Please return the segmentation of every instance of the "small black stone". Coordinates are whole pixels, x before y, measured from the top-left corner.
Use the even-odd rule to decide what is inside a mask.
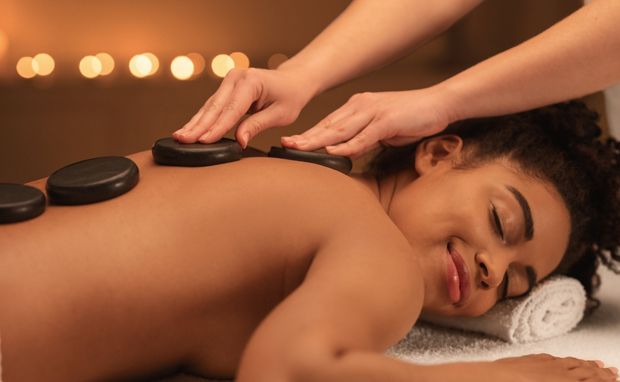
[[[46,199],[44,193],[33,187],[20,184],[6,183],[0,183],[0,224],[13,223],[31,219],[40,215],[44,212],[46,205]]]
[[[352,169],[352,162],[350,158],[341,156],[337,156],[325,153],[311,152],[273,146],[268,154],[269,157],[273,157],[307,162],[314,163],[334,169],[347,175]]]
[[[224,138],[217,142],[210,144],[195,143],[187,144],[181,143],[172,138],[168,137],[157,140],[153,145],[152,150],[152,155],[156,163],[161,165],[198,167],[199,166],[207,166],[235,161],[242,159],[242,150],[240,145],[235,141],[230,139]]]
[[[139,169],[133,161],[127,158],[110,156],[94,158],[74,163],[57,170],[48,178],[46,188],[51,203],[65,205],[78,205],[99,202],[117,197],[131,190],[139,182]]]

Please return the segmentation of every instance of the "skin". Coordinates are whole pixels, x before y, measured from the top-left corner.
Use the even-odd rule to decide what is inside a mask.
[[[353,95],[349,101],[302,134],[281,138],[282,146],[311,151],[324,146],[329,154],[358,157],[382,144],[396,146],[404,145],[441,131],[450,123],[468,118],[503,115],[580,97],[603,89],[620,81],[620,35],[617,21],[620,17],[620,3],[616,0],[595,0],[536,36],[512,48],[491,57],[431,87],[404,91],[366,92]],[[258,133],[272,127],[288,125],[295,120],[304,106],[314,97],[324,91],[392,62],[432,39],[480,4],[481,0],[395,0],[388,3],[371,0],[359,0],[353,2],[323,31],[311,43],[276,70],[251,69],[230,71],[216,93],[209,97],[193,118],[173,135],[179,141],[212,143],[220,139],[249,111],[252,115],[242,121],[236,132],[236,138],[244,146]]]
[[[567,248],[570,229],[570,216],[560,196],[551,185],[521,174],[513,163],[503,160],[472,170],[455,170],[452,164],[461,162],[462,140],[455,135],[422,142],[416,156],[415,172],[403,171],[395,177],[396,190],[387,213],[420,254],[423,275],[430,275],[426,280],[424,312],[445,315],[478,316],[490,309],[499,299],[504,274],[508,271],[510,277],[508,297],[516,297],[526,292],[528,287],[525,265],[531,265],[537,273],[539,281],[555,269]],[[469,300],[457,306],[446,300],[442,290],[445,255],[447,243],[462,256],[470,271],[472,291]],[[507,186],[513,187],[522,193],[532,210],[535,234],[531,240],[525,239],[525,226],[523,210]],[[498,233],[489,214],[492,205],[496,207],[504,233],[502,238]],[[384,193],[389,189],[390,183],[382,185]]]
[[[558,263],[568,236],[567,211],[552,188],[543,182],[526,178],[500,162],[465,171],[451,168],[463,149],[459,138],[434,139],[417,151],[415,168],[376,185],[364,177],[351,178],[321,166],[269,158],[246,158],[238,162],[203,168],[156,167],[147,151],[130,156],[141,170],[141,182],[129,193],[105,202],[75,207],[49,206],[43,215],[30,221],[0,227],[0,289],[3,377],[5,381],[74,381],[147,379],[180,371],[211,377],[236,376],[238,381],[412,380],[463,380],[463,372],[473,380],[496,380],[510,370],[512,377],[556,378],[557,382],[578,380],[576,373],[593,373],[598,381],[614,375],[593,362],[547,356],[481,363],[421,366],[384,357],[381,352],[404,336],[423,311],[467,315],[480,313],[491,307],[497,298],[499,276],[509,265],[515,268],[514,294],[520,293],[519,266],[529,263],[543,277]],[[450,303],[445,278],[445,243],[451,236],[460,238],[455,244],[471,268],[473,293],[463,308]],[[537,232],[529,242],[519,240],[520,214],[501,188],[507,183],[521,190],[531,206]],[[512,241],[501,243],[488,224],[488,203],[497,203]],[[45,178],[30,184],[44,190]],[[479,271],[483,262],[489,274]]]

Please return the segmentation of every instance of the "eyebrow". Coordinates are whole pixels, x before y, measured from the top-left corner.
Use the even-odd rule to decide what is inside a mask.
[[[533,238],[534,230],[534,226],[532,218],[531,210],[529,204],[524,196],[515,188],[511,186],[506,185],[505,187],[512,193],[522,209],[525,222],[525,238],[527,242]]]

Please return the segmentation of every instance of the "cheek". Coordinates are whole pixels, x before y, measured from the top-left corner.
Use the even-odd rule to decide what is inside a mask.
[[[437,189],[430,191],[425,187],[415,187],[411,186],[394,198],[390,207],[390,216],[400,229],[409,236],[424,240],[443,232],[445,235],[447,226],[457,223],[458,207],[459,203],[455,200],[454,195],[446,195],[441,189]]]
[[[492,308],[496,304],[497,300],[493,294],[496,291],[480,291],[486,293],[480,293],[476,296],[472,296],[472,300],[470,305],[459,310],[459,314],[464,316],[475,317],[482,315]]]

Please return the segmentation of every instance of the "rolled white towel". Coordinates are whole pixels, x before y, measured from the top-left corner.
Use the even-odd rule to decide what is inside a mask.
[[[483,316],[475,317],[422,315],[422,320],[443,326],[485,333],[502,339],[511,343],[519,343],[532,342],[565,334],[574,328],[582,320],[586,303],[586,295],[583,287],[578,280],[564,276],[554,276],[537,285],[525,296],[515,299],[508,299],[497,304]]]

